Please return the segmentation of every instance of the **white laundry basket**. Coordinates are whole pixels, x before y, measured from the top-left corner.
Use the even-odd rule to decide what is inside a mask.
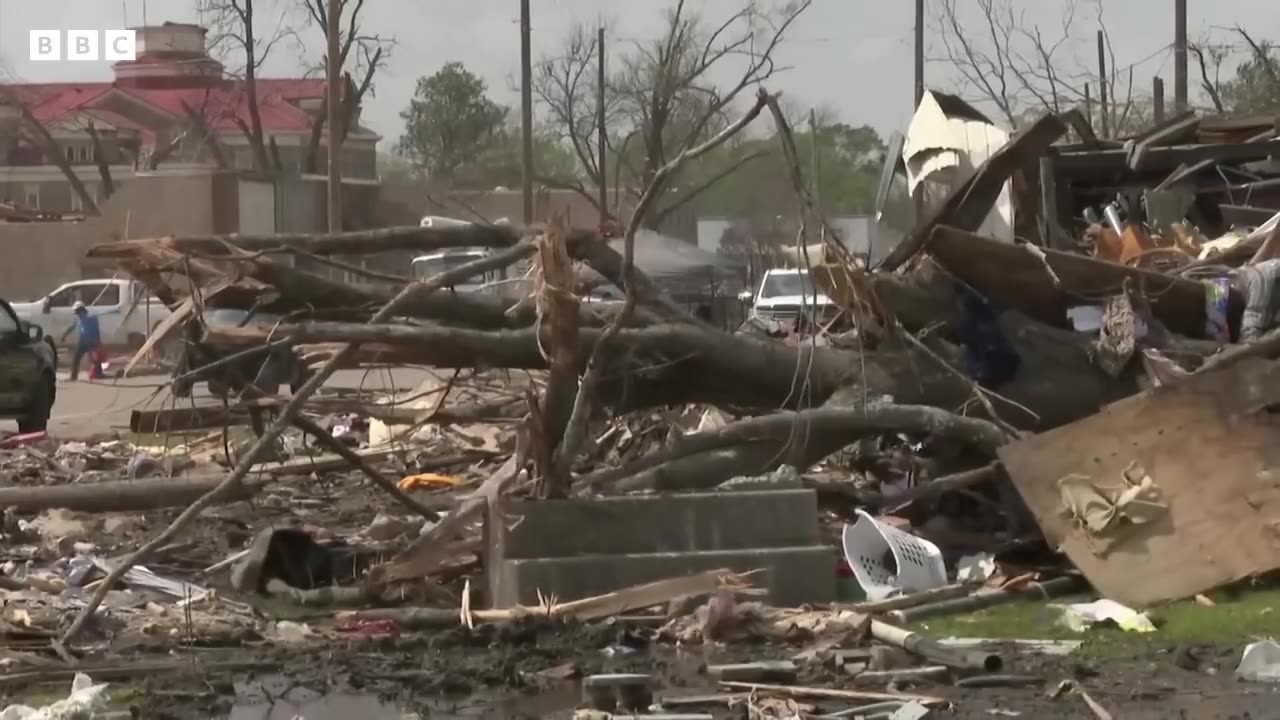
[[[905,593],[918,592],[945,585],[947,581],[945,566],[940,549],[931,542],[878,521],[867,513],[858,509],[856,522],[843,526],[843,548],[846,560],[869,601],[880,600],[900,592]],[[884,561],[890,553],[897,568],[896,572]]]

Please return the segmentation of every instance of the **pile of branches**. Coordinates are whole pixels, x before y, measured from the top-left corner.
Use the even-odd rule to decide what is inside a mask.
[[[788,344],[768,338],[725,332],[673,304],[633,262],[636,231],[652,196],[661,192],[671,171],[728,139],[767,108],[773,113],[787,156],[794,160],[795,147],[775,98],[762,91],[748,114],[702,146],[687,149],[660,172],[643,196],[619,254],[596,231],[567,228],[558,217],[541,226],[475,225],[394,228],[326,235],[236,235],[133,240],[96,246],[88,257],[114,262],[144,284],[174,311],[148,342],[149,347],[170,333],[182,333],[201,357],[216,358],[277,346],[289,347],[317,367],[289,398],[266,398],[283,408],[225,480],[115,570],[63,637],[73,639],[120,574],[174,538],[204,508],[237,494],[250,468],[288,427],[298,427],[345,457],[378,485],[415,507],[390,481],[298,413],[311,395],[338,369],[390,364],[439,368],[506,368],[546,372],[541,393],[529,389],[517,448],[509,462],[430,531],[368,576],[365,591],[379,593],[392,582],[421,580],[443,564],[450,543],[527,468],[542,496],[712,487],[734,476],[760,474],[784,464],[805,468],[865,436],[904,432],[945,438],[988,458],[1016,433],[1072,421],[1133,390],[1132,378],[1114,378],[1094,368],[1085,338],[1011,313],[999,322],[1022,361],[1016,377],[998,388],[981,388],[966,371],[953,283],[926,263],[910,274],[866,273],[834,239],[831,253],[855,294],[846,311],[859,317],[858,341],[851,346],[818,343]],[[620,467],[577,472],[591,430],[612,414],[691,403],[715,405],[737,420],[712,430],[693,434]],[[462,247],[492,248],[490,255],[424,280],[393,285],[385,275],[370,275],[367,282],[339,282],[295,268],[290,256],[316,259],[397,251],[429,252]],[[521,299],[452,291],[451,286],[532,257],[536,291]],[[586,303],[574,294],[575,264],[585,264],[625,292],[624,303]],[[202,312],[222,307],[282,317],[275,326],[205,327]],[[794,161],[794,182],[809,228],[821,223]],[[245,382],[242,392],[263,394]]]

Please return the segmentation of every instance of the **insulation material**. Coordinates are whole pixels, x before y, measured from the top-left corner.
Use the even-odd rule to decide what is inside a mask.
[[[978,167],[1009,141],[1009,133],[997,127],[976,110],[956,97],[927,91],[910,124],[902,152],[906,167],[909,192],[915,195],[923,182],[936,183],[951,189],[959,185],[975,174]],[[1014,238],[1014,230],[1011,185],[1007,181],[992,211],[978,230],[978,234],[1012,244]]]

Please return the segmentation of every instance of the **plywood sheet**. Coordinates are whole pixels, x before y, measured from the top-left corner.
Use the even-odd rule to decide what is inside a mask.
[[[1280,364],[1257,359],[1221,371],[1197,375],[1178,385],[1161,387],[1108,406],[1094,416],[1004,447],[999,455],[1014,483],[1051,543],[1059,545],[1102,595],[1136,607],[1163,601],[1188,597],[1234,581],[1280,568],[1280,417],[1262,409],[1280,402]],[[1096,555],[1085,535],[1064,513],[1056,481],[1071,473],[1114,479],[1134,460],[1144,467],[1165,495],[1170,510],[1164,519],[1135,533],[1104,556]]]

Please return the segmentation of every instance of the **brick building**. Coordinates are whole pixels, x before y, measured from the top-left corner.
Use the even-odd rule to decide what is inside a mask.
[[[222,64],[207,54],[205,28],[184,23],[136,28],[137,60],[114,63],[114,80],[100,82],[15,84],[10,87],[57,142],[60,150],[97,201],[103,198],[97,156],[87,127],[92,120],[114,183],[122,184],[146,169],[151,154],[172,144],[175,148],[158,169],[214,167],[215,160],[200,132],[193,132],[189,109],[199,115],[221,148],[225,160],[233,169],[252,170],[254,155],[244,129],[251,123],[246,83],[228,78]],[[62,212],[78,212],[83,204],[59,169],[21,125],[17,109],[0,107],[0,201],[31,209]],[[285,175],[303,176],[308,143],[325,95],[325,80],[260,78],[254,83],[265,137],[275,143]],[[375,146],[381,137],[359,124],[358,117],[343,145],[343,182],[377,184]],[[326,133],[322,133],[314,175],[326,173]]]

